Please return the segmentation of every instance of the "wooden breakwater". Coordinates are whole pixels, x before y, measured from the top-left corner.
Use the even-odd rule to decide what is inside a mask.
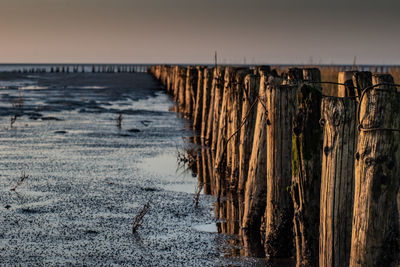
[[[289,68],[283,71],[266,66],[256,66],[251,68],[153,65],[149,70],[177,102],[177,111],[192,121],[196,134],[195,143],[200,144],[195,167],[204,191],[224,198],[225,202],[218,202],[217,217],[226,221],[219,226],[222,232],[241,235],[241,245],[246,247],[244,255],[257,257],[282,258],[295,257],[297,266],[399,266],[400,150],[400,96],[391,74],[373,74],[368,71],[354,71],[338,72],[337,82],[323,83],[320,68]],[[332,97],[326,93],[326,85],[335,85],[336,91]]]
[[[127,64],[80,64],[76,65],[66,64],[56,64],[52,65],[32,65],[22,66],[11,70],[11,72],[22,73],[147,73],[149,65],[133,64],[135,65]]]

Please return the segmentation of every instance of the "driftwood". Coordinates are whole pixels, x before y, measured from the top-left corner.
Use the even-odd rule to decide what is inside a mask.
[[[396,200],[399,187],[400,160],[399,139],[399,133],[388,129],[400,129],[400,123],[400,98],[395,86],[382,85],[373,89],[364,91],[359,110],[360,129],[356,155],[355,172],[355,191],[351,248],[350,266],[398,266],[399,262],[398,225],[398,213]],[[389,75],[373,75],[373,84],[393,83],[393,78]]]

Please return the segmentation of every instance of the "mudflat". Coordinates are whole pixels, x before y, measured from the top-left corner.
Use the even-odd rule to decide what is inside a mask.
[[[183,120],[169,109],[174,104],[160,89],[158,84],[150,75],[143,73],[52,73],[34,74],[0,73],[0,260],[0,265],[70,265],[79,266],[83,265],[184,266],[202,266],[219,265],[221,261],[219,248],[224,241],[216,232],[212,207],[213,196],[202,196],[197,208],[194,203],[194,194],[197,181],[190,173],[178,168],[175,151],[185,145],[181,137],[190,135]],[[132,234],[132,225],[135,217],[146,203],[150,203],[150,208],[136,234]],[[120,128],[117,118],[121,117]]]

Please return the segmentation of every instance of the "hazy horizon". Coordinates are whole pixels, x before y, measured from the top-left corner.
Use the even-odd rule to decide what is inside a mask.
[[[214,62],[214,51],[217,51],[219,63],[232,64],[352,64],[355,56],[357,64],[400,64],[400,37],[397,33],[400,25],[400,17],[397,13],[400,7],[400,1],[390,0],[383,0],[379,2],[368,0],[337,1],[325,2],[314,0],[299,1],[227,0],[205,0],[201,1],[175,0],[115,0],[111,1],[101,0],[0,0],[0,31],[3,37],[0,46],[0,63],[174,63],[194,63],[205,64]]]

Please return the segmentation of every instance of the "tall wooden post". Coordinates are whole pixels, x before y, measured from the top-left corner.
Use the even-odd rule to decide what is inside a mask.
[[[355,154],[357,142],[357,134],[356,119],[357,103],[355,98],[346,98],[330,97],[322,99],[321,112],[321,123],[324,128],[323,161],[321,183],[320,219],[319,260],[319,265],[337,267],[344,266],[348,266],[350,255],[350,245],[352,221],[353,209],[354,187],[354,174]]]
[[[228,116],[229,124],[228,122],[227,149],[227,153],[228,161],[230,165],[230,189],[236,191],[237,189],[239,178],[239,164],[240,160],[239,157],[240,135],[240,129],[242,122],[242,108],[244,92],[244,84],[246,75],[250,73],[250,69],[238,69],[235,76],[234,85],[231,90],[229,105],[229,111]]]
[[[355,191],[352,236],[350,266],[398,266],[399,261],[398,226],[398,213],[396,199],[399,188],[400,156],[399,144],[400,140],[398,132],[389,129],[400,129],[400,98],[395,86],[381,85],[375,89],[366,91],[360,102],[359,116],[360,120],[360,129],[356,155],[355,172]],[[393,78],[385,73],[380,75],[373,75],[373,84],[393,83]]]
[[[211,114],[212,118],[212,128],[209,129],[213,131],[210,134],[212,138],[211,147],[213,154],[215,160],[215,152],[217,144],[219,124],[220,115],[222,106],[222,102],[224,86],[225,69],[220,67],[216,67],[214,70],[213,81],[214,98],[214,102],[213,113]]]
[[[179,87],[178,106],[178,110],[179,112],[183,112],[185,111],[185,107],[186,83],[186,75],[187,71],[185,67],[180,67],[179,70],[178,77],[179,83]]]
[[[195,101],[194,99],[197,91],[197,71],[194,67],[190,66],[187,67],[186,80],[185,101],[185,107],[184,109],[185,117],[189,119],[192,119],[193,113],[193,108]]]
[[[245,205],[242,223],[242,227],[248,231],[259,235],[261,219],[265,211],[266,204],[267,184],[267,132],[268,116],[266,94],[268,76],[262,75],[260,81],[259,93],[258,97],[256,117],[253,142],[252,146],[247,178],[245,189]]]
[[[194,111],[193,122],[193,126],[194,130],[196,130],[200,131],[201,129],[201,124],[203,109],[204,111],[203,105],[204,87],[203,89],[204,83],[204,67],[200,66],[198,67],[197,68],[197,87],[196,85],[197,93],[195,99]]]
[[[234,80],[235,70],[229,66],[225,71],[224,84],[220,114],[218,124],[217,138],[215,154],[215,168],[222,169],[220,170],[225,170],[227,149],[226,145],[228,124],[228,108],[230,108],[228,104],[230,92],[232,88]]]
[[[175,66],[173,69],[173,93],[174,101],[177,102],[178,102],[179,96],[179,73],[180,69],[179,66]]]
[[[291,85],[281,85],[269,84],[266,91],[268,114],[270,124],[267,128],[267,203],[265,218],[266,223],[265,244],[266,252],[269,257],[289,257],[291,254],[291,246],[293,238],[293,206],[288,189],[291,185],[292,171],[291,172],[292,134],[292,120],[295,103],[295,97],[297,93],[297,86]]]
[[[203,144],[208,145],[210,140],[209,141],[209,137],[205,134],[207,133],[207,129],[211,127],[213,125],[212,124],[209,119],[209,114],[212,113],[213,107],[213,95],[212,87],[213,73],[213,69],[207,68],[205,68],[203,72],[203,105],[202,103],[203,108],[201,122],[201,136],[203,140]]]
[[[338,85],[338,96],[341,97],[350,97],[355,96],[354,94],[354,90],[352,78],[355,71],[343,71],[338,73],[338,83],[343,84],[345,85]]]
[[[359,97],[361,96],[361,92],[365,89],[371,86],[372,86],[372,76],[371,72],[367,71],[362,71],[364,72],[355,72],[352,77],[353,83],[356,88],[356,96]]]
[[[247,75],[245,79],[244,88],[243,100],[242,107],[242,122],[245,122],[240,131],[239,159],[239,173],[238,192],[244,192],[248,174],[249,170],[249,164],[253,146],[253,142],[255,125],[257,117],[258,98],[260,86],[260,76],[252,75]]]
[[[321,105],[321,98],[322,96],[320,84],[302,84],[297,95],[297,105],[293,120],[292,145],[292,184],[289,189],[292,197],[294,212],[294,230],[296,250],[296,260],[297,266],[318,266],[319,216],[320,198],[322,143],[322,131],[319,124]],[[304,69],[303,74],[304,80],[311,82],[318,82],[321,80],[320,71],[315,69]]]

